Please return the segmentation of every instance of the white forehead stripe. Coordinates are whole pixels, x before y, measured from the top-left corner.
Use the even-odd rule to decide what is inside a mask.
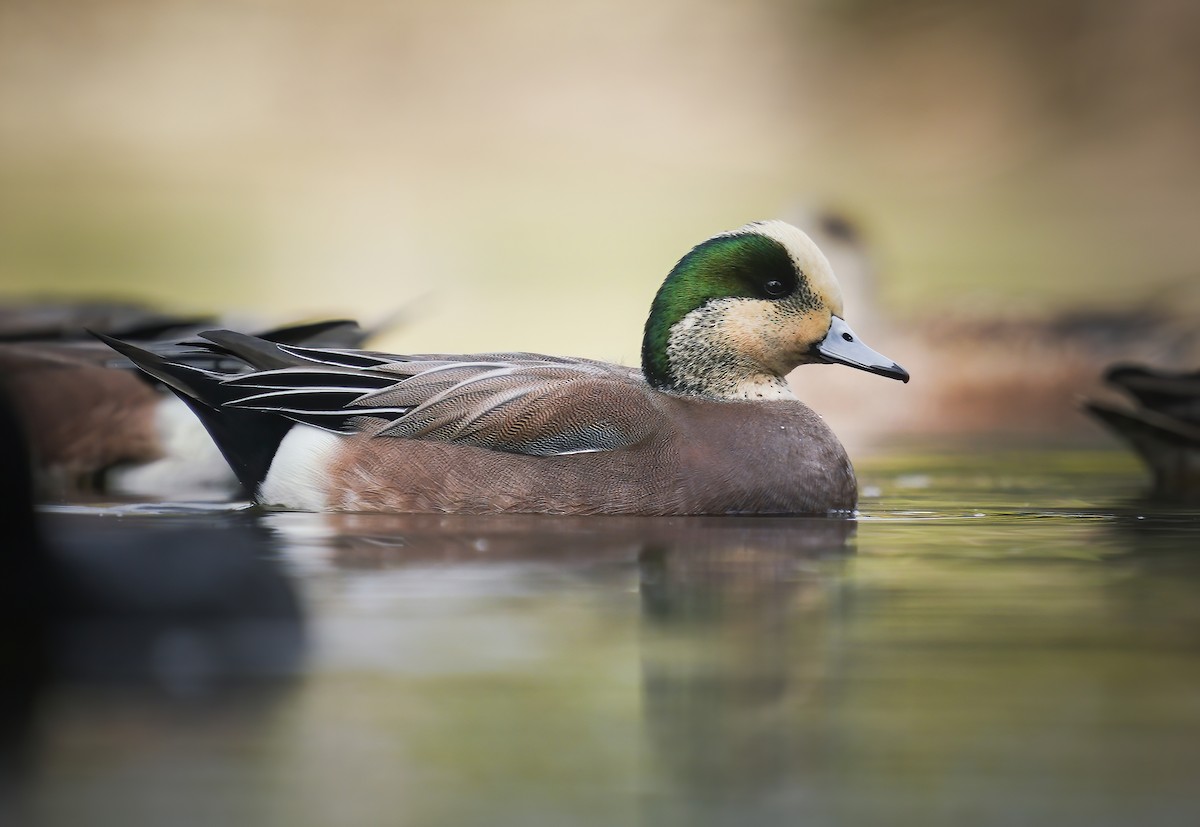
[[[758,234],[779,242],[788,252],[796,268],[805,274],[813,290],[826,298],[831,308],[840,314],[842,307],[841,289],[828,260],[810,237],[798,228],[781,220],[767,220],[750,223],[729,232],[721,233],[716,237],[750,234]]]

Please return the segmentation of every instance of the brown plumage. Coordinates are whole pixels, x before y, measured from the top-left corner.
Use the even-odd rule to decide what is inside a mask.
[[[799,403],[783,401],[711,401],[661,394],[631,380],[604,388],[604,407],[638,423],[638,439],[610,450],[549,456],[499,451],[457,441],[377,438],[382,422],[365,429],[337,447],[330,465],[329,510],[475,513],[498,512],[669,514],[757,513],[806,514],[851,510],[856,504],[856,485],[850,462],[835,436],[811,410]],[[547,430],[562,433],[578,426],[570,415],[562,420],[550,416],[538,424]],[[518,424],[504,416],[502,426]]]
[[[92,488],[104,471],[119,464],[152,462],[164,455],[154,425],[155,408],[164,397],[132,371],[110,369],[113,353],[89,347],[0,344],[0,373],[29,434],[38,487],[43,495]]]

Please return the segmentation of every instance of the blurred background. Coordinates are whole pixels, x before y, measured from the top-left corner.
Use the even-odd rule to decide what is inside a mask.
[[[181,313],[232,311],[273,323],[333,314],[372,320],[407,307],[413,312],[382,346],[413,351],[523,349],[637,362],[646,308],[663,275],[695,242],[753,219],[782,215],[811,230],[813,215],[831,209],[851,219],[870,249],[877,309],[852,294],[846,315],[870,343],[877,312],[902,332],[949,313],[1044,319],[1060,312],[1162,308],[1191,315],[1200,305],[1196,264],[1200,258],[1200,6],[1183,0],[955,3],[938,0],[793,0],[540,3],[529,0],[436,3],[245,0],[105,0],[86,4],[0,0],[0,297],[101,295],[140,299]],[[921,359],[901,350],[887,354],[905,365]]]

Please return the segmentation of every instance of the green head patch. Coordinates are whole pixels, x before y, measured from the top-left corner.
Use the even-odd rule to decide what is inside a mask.
[[[667,346],[673,327],[691,312],[714,300],[729,298],[768,300],[788,299],[800,306],[818,303],[806,280],[798,270],[788,249],[778,240],[753,231],[753,224],[745,230],[713,237],[696,246],[676,264],[656,294],[645,328],[642,350],[642,366],[645,377],[652,386],[666,388],[672,385],[667,355]]]

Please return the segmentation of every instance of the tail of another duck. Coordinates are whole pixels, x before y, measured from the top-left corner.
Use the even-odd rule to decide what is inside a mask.
[[[111,337],[96,333],[97,337],[134,363],[138,368],[162,382],[182,400],[197,416],[229,464],[247,496],[253,496],[265,478],[281,442],[293,425],[291,421],[280,416],[224,407],[225,403],[235,398],[237,391],[223,384],[223,375],[190,365],[171,361],[151,351]],[[277,346],[270,342],[244,337],[257,342],[263,360],[284,360],[289,357],[283,350],[273,351]]]
[[[1142,458],[1155,476],[1154,496],[1162,499],[1193,502],[1200,501],[1200,371],[1181,373],[1155,370],[1131,365],[1116,365],[1106,372],[1105,381],[1129,395],[1137,404],[1132,407],[1092,400],[1085,403],[1085,409],[1129,443]]]

